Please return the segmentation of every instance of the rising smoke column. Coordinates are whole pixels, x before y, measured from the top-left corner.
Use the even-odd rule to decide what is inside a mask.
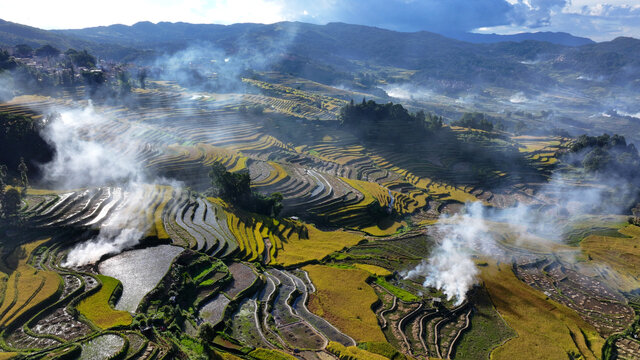
[[[96,238],[76,245],[68,254],[64,266],[81,266],[99,261],[101,257],[106,255],[117,254],[126,249],[131,248],[137,245],[148,229],[150,225],[144,215],[146,209],[150,206],[151,199],[145,191],[145,186],[141,184],[138,183],[129,185],[123,196],[125,200],[101,226],[100,231]]]
[[[60,111],[43,130],[43,137],[55,148],[55,155],[52,161],[43,165],[44,181],[59,189],[75,189],[88,187],[115,186],[123,191],[123,200],[111,213],[101,226],[96,238],[80,243],[71,249],[63,266],[80,266],[96,262],[104,255],[115,254],[137,245],[150,226],[145,213],[152,199],[154,185],[144,185],[158,180],[150,181],[135,158],[137,142],[127,131],[121,133],[109,143],[99,140],[102,130],[113,121],[95,112],[90,102],[86,108]]]
[[[46,126],[42,133],[43,137],[55,150],[55,155],[51,162],[43,165],[44,182],[48,183],[59,189],[69,189],[98,186],[103,186],[109,184],[122,184],[142,182],[145,177],[140,166],[132,155],[134,149],[127,149],[128,146],[135,147],[135,140],[126,133],[120,134],[117,140],[107,144],[101,141],[97,140],[111,120],[106,118],[95,112],[90,102],[87,108],[59,111]],[[115,149],[116,143],[120,150]]]
[[[448,300],[456,298],[456,305],[461,304],[466,298],[467,291],[476,283],[478,271],[472,257],[474,252],[489,254],[494,248],[494,240],[489,232],[485,219],[483,207],[479,201],[467,205],[463,214],[456,214],[451,217],[444,215],[439,219],[433,231],[433,235],[441,240],[432,253],[428,260],[424,260],[416,267],[406,273],[405,277],[410,279],[422,276],[426,277],[422,286],[429,287],[434,287],[443,291]]]
[[[540,241],[540,239],[562,242],[562,233],[568,222],[577,217],[589,214],[621,214],[625,212],[625,204],[611,201],[614,196],[621,199],[634,198],[634,187],[624,181],[615,177],[600,180],[598,186],[582,186],[558,174],[554,175],[536,197],[545,200],[535,205],[518,203],[511,207],[503,209],[485,209],[481,202],[467,203],[462,213],[451,216],[442,215],[429,234],[440,240],[430,257],[405,274],[405,278],[425,277],[424,286],[434,287],[443,291],[448,299],[456,298],[456,304],[463,303],[467,293],[476,282],[478,271],[473,260],[475,254],[496,258],[504,258],[504,254],[490,231],[490,223],[501,223],[515,238],[516,243],[523,241]]]

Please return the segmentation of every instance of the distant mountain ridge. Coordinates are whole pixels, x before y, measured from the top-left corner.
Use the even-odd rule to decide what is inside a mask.
[[[47,44],[51,45],[63,51],[69,48],[82,49],[87,49],[104,57],[115,58],[124,58],[132,54],[138,53],[138,50],[115,44],[108,46],[92,41],[79,38],[72,35],[41,29],[7,21],[0,19],[0,47],[11,47],[20,44],[26,44],[34,48]]]
[[[495,34],[471,33],[466,33],[457,33],[445,34],[448,36],[455,39],[475,43],[493,43],[509,41],[515,42],[519,42],[528,40],[548,42],[554,44],[568,46],[579,46],[597,43],[589,38],[575,36],[569,33],[563,32],[528,32],[506,35]]]
[[[562,33],[540,33],[499,36],[471,34],[477,43],[468,42],[425,31],[407,33],[366,26],[341,23],[321,25],[298,22],[283,22],[271,24],[256,24],[250,23],[230,25],[140,22],[130,26],[114,25],[72,30],[47,31],[4,21],[0,23],[0,46],[11,46],[18,43],[39,44],[49,43],[64,50],[68,47],[85,48],[103,58],[152,62],[160,54],[170,55],[192,47],[230,57],[255,70],[274,70],[333,85],[352,78],[355,73],[379,72],[381,68],[405,69],[411,72],[410,82],[458,91],[488,85],[517,89],[533,89],[537,86],[548,86],[580,77],[614,81],[637,86],[640,75],[640,40],[631,38],[619,38],[612,41],[597,43]],[[570,45],[528,39],[531,37],[569,43]],[[496,42],[495,38],[509,40]],[[260,68],[267,63],[270,68]]]

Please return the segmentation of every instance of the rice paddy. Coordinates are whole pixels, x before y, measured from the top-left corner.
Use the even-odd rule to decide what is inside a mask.
[[[101,285],[99,291],[80,301],[77,307],[78,311],[96,326],[102,329],[106,329],[119,326],[126,326],[132,323],[132,317],[129,312],[113,309],[110,303],[114,292],[121,283],[116,279],[102,275],[95,275]]]
[[[371,308],[377,300],[377,296],[371,287],[365,281],[370,276],[367,272],[357,269],[344,269],[315,265],[309,265],[302,269],[307,271],[317,290],[317,294],[313,295],[309,302],[309,307],[312,312],[326,319],[359,342],[374,341],[385,341],[385,337],[378,326],[378,322]],[[350,291],[344,291],[347,287]]]
[[[440,291],[422,286],[422,279],[404,279],[402,274],[429,256],[436,240],[429,231],[441,214],[453,212],[471,200],[499,208],[535,194],[534,185],[556,164],[567,138],[524,136],[484,140],[484,148],[512,147],[533,170],[533,174],[515,174],[498,162],[470,160],[453,139],[479,135],[477,131],[446,127],[447,135],[423,145],[407,136],[407,145],[393,146],[365,141],[336,124],[344,93],[307,80],[300,90],[292,77],[270,74],[282,83],[246,78],[242,82],[256,93],[247,94],[193,93],[171,82],[153,82],[148,89],[133,91],[137,107],[96,104],[93,109],[107,120],[85,135],[120,154],[133,157],[150,177],[178,180],[171,185],[143,184],[140,191],[142,200],[133,200],[134,190],[112,186],[64,190],[28,189],[21,212],[33,231],[54,235],[53,241],[21,238],[14,252],[2,260],[0,319],[6,350],[30,351],[53,348],[55,355],[81,343],[81,358],[110,358],[126,345],[126,358],[169,359],[182,347],[184,359],[210,346],[224,358],[283,359],[295,358],[390,359],[430,358],[491,359],[546,358],[599,359],[605,336],[628,329],[636,314],[620,292],[636,289],[639,272],[635,242],[640,234],[634,226],[587,223],[567,230],[568,247],[543,238],[525,242],[496,225],[497,247],[509,253],[511,264],[490,262],[480,267],[482,283],[470,293],[470,300],[456,307]],[[123,211],[140,220],[141,239],[137,247],[82,267],[62,266],[71,246],[114,222]],[[265,194],[279,192],[284,196],[282,213],[276,218],[250,213],[216,197],[207,171],[214,162],[220,162],[231,172],[248,171],[253,191]],[[67,99],[48,97],[22,97],[0,105],[0,110],[28,114],[67,104]],[[579,264],[573,267],[548,255],[557,252],[567,256],[581,252]],[[216,340],[206,343],[196,338],[204,323],[213,326]],[[616,343],[633,353],[633,339],[627,335]],[[605,275],[616,279],[616,290],[603,285]],[[253,107],[265,110],[260,114],[242,110]],[[585,300],[586,290],[598,296]],[[490,191],[494,185],[505,193]]]
[[[595,359],[599,358],[604,341],[593,327],[568,308],[548,298],[543,294],[521,283],[508,266],[492,263],[482,269],[481,277],[497,310],[507,323],[518,335],[497,348],[491,353],[491,357],[497,359],[529,359],[532,353],[541,359],[553,359],[564,358],[572,354],[578,354],[587,359]]]

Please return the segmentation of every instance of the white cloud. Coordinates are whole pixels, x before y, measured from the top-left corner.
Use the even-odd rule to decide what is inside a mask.
[[[0,18],[6,20],[47,29],[79,28],[115,24],[130,25],[140,21],[158,21],[229,24],[243,22],[270,23],[287,20],[323,23],[331,21],[341,21],[383,27],[405,31],[429,30],[442,32],[451,31],[464,31],[476,27],[478,32],[515,33],[525,31],[562,31],[599,40],[609,40],[619,36],[640,37],[640,0],[472,0],[443,1],[439,0],[218,0],[186,0],[178,2],[167,0],[141,0],[135,1],[117,0],[95,3],[77,0],[28,0],[16,1],[0,0]]]
[[[616,0],[609,0],[605,2],[594,0],[577,0],[567,1],[564,7],[555,6],[548,12],[548,17],[540,16],[540,11],[527,11],[523,0],[506,0],[513,3],[516,10],[520,7],[520,11],[515,13],[521,15],[519,23],[515,17],[513,24],[493,27],[485,27],[474,30],[480,33],[488,33],[511,34],[529,31],[546,31],[567,32],[579,36],[585,36],[597,41],[608,41],[620,36],[640,37],[640,1]],[[536,18],[544,20],[537,27],[535,22]]]
[[[46,29],[59,29],[78,28],[116,24],[130,25],[140,21],[148,21],[157,22],[161,21],[228,24],[242,22],[272,23],[285,20],[285,0],[186,0],[181,2],[144,0],[135,1],[119,0],[112,0],[107,2],[91,3],[79,0],[52,1],[48,0],[24,0],[19,2],[0,1],[0,18],[10,21]]]

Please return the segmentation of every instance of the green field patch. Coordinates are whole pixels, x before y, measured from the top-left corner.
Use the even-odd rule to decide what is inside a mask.
[[[375,277],[375,283],[379,285],[403,301],[408,302],[416,302],[421,300],[421,298],[405,290],[395,286],[386,281],[383,277]]]
[[[515,336],[515,332],[508,326],[495,309],[485,288],[479,288],[471,294],[469,299],[474,305],[475,311],[471,319],[470,329],[463,333],[455,350],[455,359],[469,360],[482,359],[487,359],[493,349],[505,341]]]
[[[102,285],[98,292],[94,293],[80,302],[77,307],[78,311],[95,325],[100,328],[106,329],[118,326],[126,326],[131,324],[132,320],[131,314],[125,311],[121,311],[113,309],[110,303],[113,295],[117,288],[122,286],[120,281],[112,277],[101,275],[95,275]]]
[[[254,359],[263,360],[294,360],[297,358],[295,357],[277,350],[273,350],[260,348],[256,349],[249,353],[249,356]]]
[[[582,240],[591,235],[624,238],[628,238],[630,237],[617,231],[628,225],[627,221],[618,216],[610,216],[602,217],[588,216],[569,222],[562,231],[562,238],[567,245],[574,246],[578,246]]]

